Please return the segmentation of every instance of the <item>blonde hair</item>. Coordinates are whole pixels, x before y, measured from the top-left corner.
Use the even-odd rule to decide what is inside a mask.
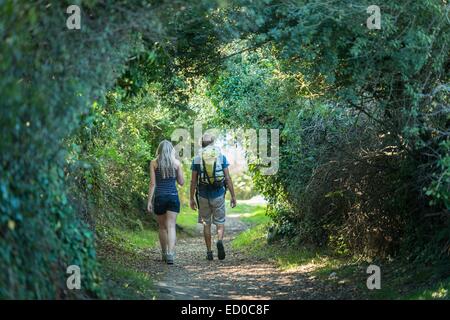
[[[167,140],[163,140],[159,145],[157,149],[156,156],[156,162],[161,174],[164,179],[176,177],[175,166],[175,150],[172,144]]]

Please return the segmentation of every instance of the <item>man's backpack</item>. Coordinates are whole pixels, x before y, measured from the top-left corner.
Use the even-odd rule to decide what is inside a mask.
[[[223,162],[224,158],[219,149],[214,147],[206,147],[201,150],[199,155],[200,159],[200,169],[198,182],[200,186],[201,185],[211,189],[218,189],[225,186],[225,177],[223,169]]]

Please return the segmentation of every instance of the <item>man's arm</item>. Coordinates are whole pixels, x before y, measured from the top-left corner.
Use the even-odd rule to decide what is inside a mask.
[[[195,170],[192,170],[192,174],[190,188],[190,206],[192,210],[196,210],[197,209],[197,205],[195,199],[195,194],[197,186],[198,174],[199,173]]]
[[[232,181],[231,177],[229,173],[229,169],[225,167],[224,172],[226,185],[230,192],[231,198],[230,204],[233,209],[236,205],[236,198]]]

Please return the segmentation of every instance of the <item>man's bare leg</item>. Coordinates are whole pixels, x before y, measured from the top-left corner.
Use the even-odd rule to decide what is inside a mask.
[[[224,224],[218,224],[217,227],[217,231],[218,239],[217,243],[218,255],[219,260],[221,260],[225,259],[225,255],[226,256],[223,244],[224,230]]]
[[[221,241],[223,240],[224,234],[225,225],[223,224],[218,224],[217,226],[217,230],[218,240]]]
[[[211,225],[209,224],[204,224],[204,236],[205,242],[207,249],[207,251],[211,251],[211,232]]]

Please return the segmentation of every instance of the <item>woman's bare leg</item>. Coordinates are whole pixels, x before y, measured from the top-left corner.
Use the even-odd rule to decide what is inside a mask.
[[[167,211],[166,215],[167,217],[166,222],[166,226],[168,233],[168,249],[167,253],[171,253],[172,255],[175,251],[176,237],[176,224],[177,212]]]
[[[167,214],[162,214],[164,215],[156,215],[159,226],[159,239],[161,247],[162,253],[165,254],[168,252],[168,238],[167,219]]]

